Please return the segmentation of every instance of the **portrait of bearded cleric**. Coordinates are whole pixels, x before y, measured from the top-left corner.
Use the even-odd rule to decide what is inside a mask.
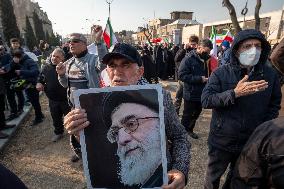
[[[166,175],[165,138],[162,112],[160,112],[162,103],[159,103],[159,91],[156,89],[141,89],[131,90],[131,87],[122,87],[129,90],[123,90],[119,87],[114,87],[111,91],[107,92],[85,93],[80,95],[79,99],[81,108],[86,109],[88,117],[91,123],[91,127],[85,129],[83,138],[86,148],[85,158],[83,157],[84,165],[87,161],[87,181],[90,177],[90,182],[93,188],[148,188],[159,187],[163,185]],[[98,89],[102,91],[107,89]]]

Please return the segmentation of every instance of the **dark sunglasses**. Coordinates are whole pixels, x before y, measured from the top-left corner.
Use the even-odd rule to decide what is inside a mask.
[[[69,42],[67,43],[72,43],[70,42],[74,43],[78,43],[83,41],[79,39],[71,39],[67,41]]]

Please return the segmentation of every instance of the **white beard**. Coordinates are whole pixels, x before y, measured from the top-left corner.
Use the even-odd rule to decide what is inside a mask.
[[[161,152],[160,139],[159,128],[154,128],[149,134],[146,140],[142,141],[141,143],[137,141],[131,143],[126,145],[117,150],[117,154],[120,160],[120,171],[119,173],[121,182],[125,185],[131,186],[134,185],[142,185],[150,178],[161,163]],[[125,157],[125,152],[131,149],[137,148],[138,147],[140,148],[132,152],[133,153]]]

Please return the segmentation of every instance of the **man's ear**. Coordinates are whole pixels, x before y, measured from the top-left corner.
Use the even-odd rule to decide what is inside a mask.
[[[142,66],[138,68],[138,71],[139,79],[143,76],[144,72],[144,67]]]

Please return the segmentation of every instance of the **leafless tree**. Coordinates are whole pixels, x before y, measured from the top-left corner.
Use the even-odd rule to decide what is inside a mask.
[[[147,26],[143,28],[143,32],[145,36],[146,37],[148,42],[150,45],[151,47],[152,45],[151,39],[152,37],[152,32],[154,31],[150,31],[149,26],[148,28],[148,24]]]
[[[255,28],[256,30],[260,30],[260,22],[259,11],[261,7],[262,3],[262,1],[261,0],[257,0],[255,8]]]
[[[237,33],[242,30],[237,19],[236,12],[234,7],[231,3],[230,0],[223,0],[222,4],[224,8],[225,6],[229,11],[229,15],[230,13],[231,20],[236,32]]]
[[[222,3],[223,7],[226,7],[229,11],[229,15],[230,13],[231,20],[236,32],[237,33],[242,30],[237,19],[236,12],[234,7],[230,1],[231,0],[223,0]],[[255,12],[254,17],[255,15],[255,28],[256,30],[260,30],[260,22],[259,11],[261,7],[262,3],[262,0],[256,0]]]

